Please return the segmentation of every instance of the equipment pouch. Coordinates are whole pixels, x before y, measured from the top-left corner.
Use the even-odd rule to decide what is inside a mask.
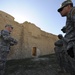
[[[71,44],[67,46],[67,51],[68,55],[72,58],[74,58],[74,49],[73,44]]]

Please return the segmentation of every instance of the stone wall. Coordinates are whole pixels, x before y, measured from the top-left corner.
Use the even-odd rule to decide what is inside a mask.
[[[48,33],[44,31],[43,31],[38,27],[34,24],[29,22],[27,22],[27,21],[22,24],[18,24],[20,23],[14,21],[14,17],[13,17],[10,15],[2,11],[0,11],[0,30],[4,29],[4,27],[6,24],[10,24],[13,25],[14,29],[11,35],[18,40],[18,44],[14,46],[12,46],[10,52],[8,56],[8,59],[20,59],[24,58],[33,57],[44,55],[45,55],[49,54],[54,53],[54,43],[57,39],[57,36],[50,33]],[[35,55],[33,55],[33,51],[35,51]],[[33,49],[36,48],[36,50]]]

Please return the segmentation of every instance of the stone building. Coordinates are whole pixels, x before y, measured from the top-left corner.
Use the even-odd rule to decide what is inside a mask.
[[[2,11],[0,11],[0,30],[4,29],[4,27],[6,24],[10,24],[13,25],[14,29],[11,35],[17,39],[18,40],[18,44],[12,47],[11,46],[11,50],[8,56],[8,59],[17,59],[28,58],[38,56],[45,55],[49,54],[54,53],[54,43],[57,39],[57,36],[53,34],[49,33],[46,32],[42,30],[34,24],[26,21],[27,22],[25,22],[21,24],[17,23],[19,22],[14,21],[14,17]]]

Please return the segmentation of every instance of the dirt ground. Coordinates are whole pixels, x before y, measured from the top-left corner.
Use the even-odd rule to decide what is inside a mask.
[[[52,55],[47,55],[36,58],[28,58],[24,59],[14,60],[7,61],[6,65],[5,74],[6,75],[70,75],[66,73],[62,73],[60,72],[61,73],[58,72],[60,69],[58,64],[56,60],[56,58],[54,54],[50,54]]]

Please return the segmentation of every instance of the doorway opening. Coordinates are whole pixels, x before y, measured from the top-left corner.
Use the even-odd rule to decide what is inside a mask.
[[[32,49],[32,56],[36,56],[37,54],[37,49],[38,48],[34,47]]]

